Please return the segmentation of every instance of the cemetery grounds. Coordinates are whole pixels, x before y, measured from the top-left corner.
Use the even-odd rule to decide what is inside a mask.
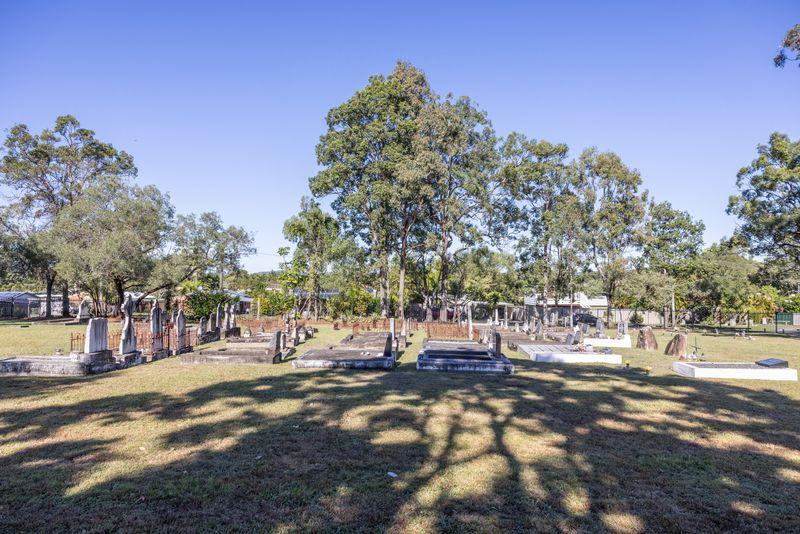
[[[389,372],[295,370],[290,365],[182,365],[176,357],[87,378],[0,378],[0,530],[193,530],[486,531],[668,531],[704,532],[720,530],[796,531],[800,529],[800,389],[797,382],[701,381],[681,377],[669,371],[672,358],[661,354],[670,334],[658,332],[659,352],[621,350],[629,366],[534,364],[517,352],[507,351],[517,368],[513,376],[417,372],[414,364],[424,334],[419,330],[401,357],[398,368]],[[698,344],[710,361],[749,361],[779,356],[800,367],[800,340],[774,336],[744,338],[689,334],[689,345]],[[0,355],[51,354],[58,346],[68,352],[70,326],[34,325],[29,328],[0,325]],[[322,327],[317,337],[300,346],[299,352],[337,342],[349,332]]]

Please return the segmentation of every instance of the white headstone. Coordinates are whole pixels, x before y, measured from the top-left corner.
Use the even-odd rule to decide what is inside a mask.
[[[106,318],[94,318],[89,320],[86,331],[84,347],[84,353],[90,353],[104,351],[108,350],[108,322]]]
[[[125,299],[122,309],[124,317],[123,321],[122,334],[119,350],[120,354],[129,354],[137,351],[137,347],[133,315],[135,308],[135,304],[130,293],[128,294]]]
[[[87,320],[91,318],[89,302],[89,297],[84,297],[79,305],[77,318],[80,320]]]

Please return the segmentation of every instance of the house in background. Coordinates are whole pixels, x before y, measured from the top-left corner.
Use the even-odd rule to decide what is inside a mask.
[[[0,293],[0,318],[27,318],[34,315],[38,315],[39,299],[37,295],[33,293],[21,291],[5,291]]]

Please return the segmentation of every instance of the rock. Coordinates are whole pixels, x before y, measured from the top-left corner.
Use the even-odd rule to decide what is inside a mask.
[[[639,330],[636,347],[640,349],[648,350],[658,350],[658,345],[654,333],[651,327],[645,326]]]
[[[665,355],[675,356],[681,358],[686,356],[686,351],[688,342],[686,334],[676,334],[669,342],[666,347],[665,351]]]

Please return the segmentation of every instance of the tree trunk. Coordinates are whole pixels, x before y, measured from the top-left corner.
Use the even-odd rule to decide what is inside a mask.
[[[124,289],[122,281],[118,279],[114,279],[113,282],[115,291],[117,298],[117,307],[116,314],[120,314],[123,307],[124,302],[125,298]]]
[[[52,316],[52,300],[53,288],[55,279],[55,275],[48,275],[46,278],[46,293],[45,314],[45,318],[50,319]]]
[[[407,231],[406,234],[403,238],[401,244],[399,262],[398,300],[398,315],[402,322],[405,318],[405,281],[407,257]]]
[[[62,317],[70,317],[69,302],[69,289],[66,281],[62,286]]]

